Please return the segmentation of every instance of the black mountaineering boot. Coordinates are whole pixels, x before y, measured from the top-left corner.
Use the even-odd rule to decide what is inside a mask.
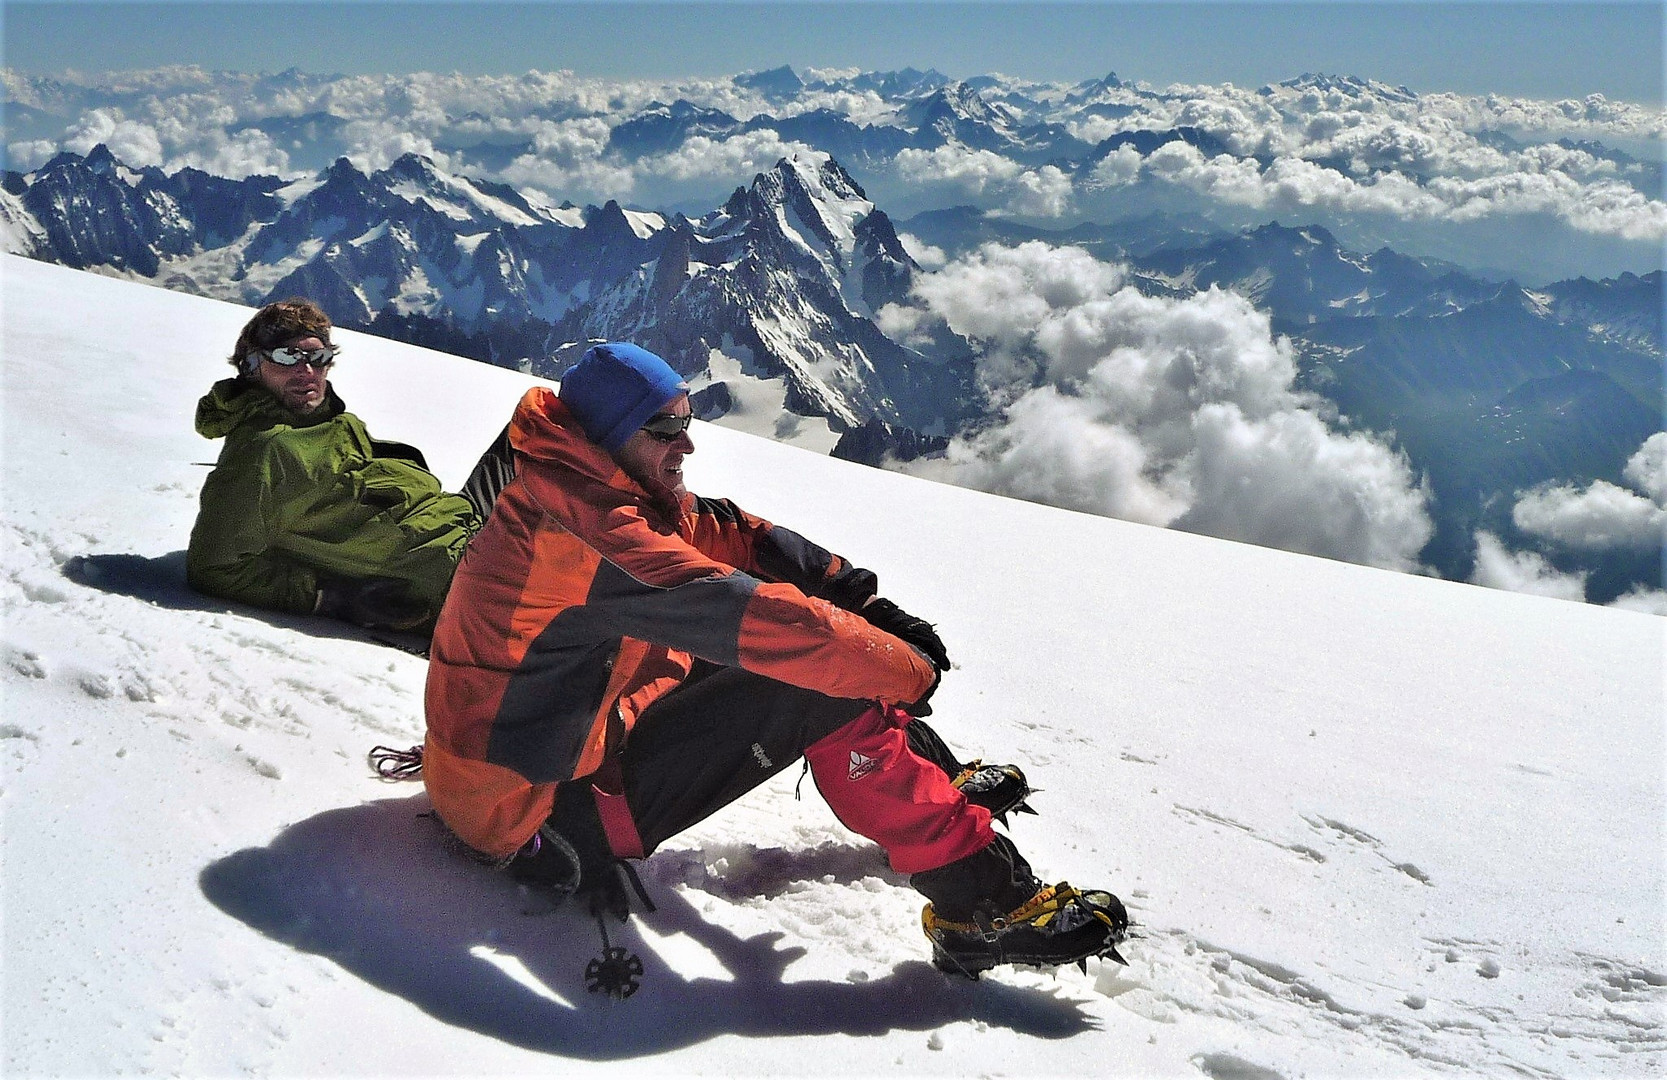
[[[577,894],[586,900],[591,912],[606,912],[623,922],[631,911],[627,885],[634,885],[628,865],[616,857],[610,849],[587,781],[581,780],[560,784],[552,813],[533,838],[511,860],[506,868],[515,879],[550,892],[558,904]]]
[[[1086,964],[1088,956],[1102,956],[1124,963],[1115,947],[1126,938],[1129,922],[1123,903],[1107,891],[1081,891],[1065,883],[1045,887],[1035,876],[1009,840],[999,835],[989,847],[939,869],[912,875],[911,884],[931,900],[922,913],[923,930],[933,945],[933,963],[942,971],[976,979],[982,972],[1002,963],[1049,967],[1072,963]]]
[[[969,802],[989,810],[993,819],[1007,826],[1006,814],[1010,812],[1037,814],[1027,803],[1028,796],[1033,793],[1022,770],[1016,765],[985,765],[976,758],[951,779],[952,784],[963,792]]]
[[[992,818],[1006,825],[1006,815],[1011,812],[1036,814],[1025,800],[1033,793],[1022,770],[1016,765],[984,765],[981,759],[963,764],[928,724],[917,718],[904,728],[909,750],[937,766],[950,778],[953,785],[964,792],[969,802],[982,806],[991,813]]]

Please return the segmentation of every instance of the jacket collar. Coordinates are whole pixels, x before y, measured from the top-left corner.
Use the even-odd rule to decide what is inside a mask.
[[[587,437],[577,419],[551,388],[541,386],[528,389],[518,405],[510,423],[510,441],[515,450],[527,456],[576,474],[592,485],[607,488],[641,508],[645,516],[674,528],[693,502],[693,496],[687,496],[682,504],[655,498],[624,472],[605,449]]]
[[[302,417],[289,410],[262,385],[236,377],[218,381],[198,402],[195,418],[195,429],[206,438],[217,439],[226,436],[234,429],[246,426],[257,431],[283,426],[298,428],[312,427],[332,419],[345,411],[345,405],[327,381],[324,407],[309,416]]]

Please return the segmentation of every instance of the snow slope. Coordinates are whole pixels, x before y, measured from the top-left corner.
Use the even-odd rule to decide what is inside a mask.
[[[700,424],[690,485],[791,525],[879,572],[888,595],[938,622],[957,664],[935,701],[942,732],[966,752],[1023,762],[1043,792],[1013,834],[1042,873],[1120,892],[1140,924],[1127,969],[1091,961],[1087,974],[1005,971],[971,985],[933,972],[917,928],[919,900],[871,847],[838,827],[810,785],[789,772],[647,860],[642,874],[660,910],[612,933],[646,961],[644,989],[623,1005],[586,995],[580,971],[599,946],[595,926],[462,859],[442,845],[419,785],[379,782],[364,763],[371,745],[419,740],[423,661],[343,626],[228,606],[185,590],[181,562],[205,467],[218,450],[191,432],[193,402],[225,366],[244,308],[4,257],[4,519],[0,542],[0,808],[3,812],[4,976],[0,1068],[7,1076],[217,1075],[682,1075],[1651,1076],[1667,1067],[1663,814],[1664,619],[1402,575],[1018,503],[856,466]],[[530,380],[515,373],[347,333],[335,385],[376,434],[422,445],[443,480],[456,486]]]

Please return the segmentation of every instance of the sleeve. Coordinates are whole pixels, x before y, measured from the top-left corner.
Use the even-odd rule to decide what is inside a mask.
[[[807,595],[817,597],[853,612],[878,593],[877,575],[825,549],[797,533],[747,513],[731,501],[696,497],[694,512],[696,546],[764,580],[791,584]]]
[[[735,666],[790,684],[837,697],[877,700],[890,704],[913,702],[925,694],[937,675],[927,660],[909,645],[828,602],[809,595],[790,582],[769,582],[680,538],[655,531],[633,505],[599,505],[549,482],[539,470],[525,470],[519,478],[540,507],[601,557],[581,615],[574,615],[569,630],[580,631],[579,618],[591,624],[583,630],[589,638],[629,637],[690,653],[720,665]]]
[[[191,535],[186,559],[188,584],[199,592],[262,607],[294,613],[310,613],[316,605],[318,580],[314,570],[288,559],[272,547],[276,516],[273,488],[273,463],[269,455],[262,455],[249,470],[221,464],[206,478],[199,513]]]

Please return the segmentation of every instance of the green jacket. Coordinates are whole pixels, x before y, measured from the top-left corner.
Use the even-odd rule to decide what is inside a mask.
[[[206,480],[187,555],[187,580],[199,592],[288,612],[313,612],[321,578],[393,578],[406,582],[411,598],[423,601],[436,616],[467,541],[480,523],[465,498],[444,492],[413,447],[374,440],[330,387],[325,407],[312,417],[298,418],[261,386],[233,378],[219,381],[198,403],[195,427],[205,438],[226,440],[215,467]]]

